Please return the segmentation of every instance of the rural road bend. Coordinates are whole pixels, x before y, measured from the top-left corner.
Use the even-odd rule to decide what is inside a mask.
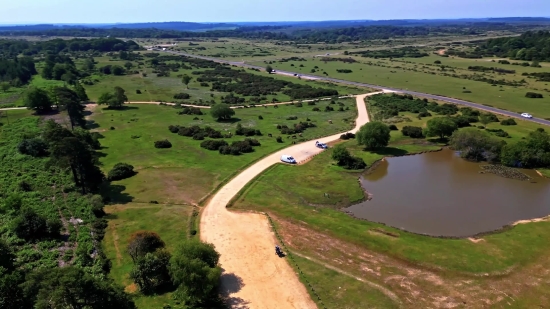
[[[424,93],[382,86],[337,79],[321,76],[311,75],[295,72],[276,70],[278,74],[294,76],[295,73],[303,78],[326,81],[362,87],[368,87],[373,89],[386,90],[423,97],[427,98],[471,107],[511,117],[518,118],[544,125],[550,126],[550,121],[540,118],[535,118],[530,119],[522,118],[518,113],[512,112],[467,101],[443,96]],[[252,65],[241,62],[230,61],[216,58],[201,56],[180,52],[166,50],[163,52],[195,58],[213,61],[248,68],[264,70],[265,68],[260,66]],[[159,49],[154,49],[157,51],[163,51]],[[526,113],[531,111],[522,111]]]
[[[281,154],[288,154],[294,156],[297,161],[303,161],[324,150],[315,147],[314,141],[310,141],[291,146],[267,156],[246,169],[223,186],[210,200],[202,212],[200,223],[200,233],[202,240],[214,244],[217,251],[221,253],[220,262],[224,271],[221,279],[222,291],[228,298],[231,305],[236,308],[265,309],[292,308],[301,309],[316,308],[315,304],[310,298],[306,289],[299,280],[294,271],[284,258],[279,258],[275,253],[276,240],[266,217],[262,214],[229,212],[226,207],[233,197],[251,181],[269,167],[280,162]],[[376,93],[356,96],[358,115],[355,128],[350,132],[355,132],[369,120],[364,101],[365,97]],[[326,143],[339,139],[341,133],[317,140]]]

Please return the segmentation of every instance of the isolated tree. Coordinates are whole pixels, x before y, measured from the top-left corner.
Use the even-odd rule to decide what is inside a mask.
[[[267,73],[271,74],[273,72],[273,68],[269,65],[267,65],[265,70],[266,70]]]
[[[133,66],[132,62],[129,62],[129,61],[125,63],[124,66],[127,70],[130,70]]]
[[[192,79],[193,78],[189,76],[185,74],[185,75],[182,76],[182,83],[186,85],[187,89],[189,89],[188,85]]]
[[[127,249],[128,254],[133,258],[134,264],[140,258],[144,256],[148,253],[154,253],[157,249],[164,248],[165,244],[157,233],[149,231],[139,231],[132,234],[129,239]]]
[[[219,121],[222,120],[232,119],[231,118],[234,114],[235,116],[235,110],[231,109],[229,105],[222,103],[218,103],[213,106],[210,110],[210,112],[212,116],[213,117]]]
[[[218,262],[220,256],[212,244],[203,243],[197,240],[186,240],[177,247],[170,261],[170,273],[173,283],[176,288],[174,295],[176,299],[182,300],[192,306],[201,304],[205,304],[209,300],[214,299],[218,289],[219,281],[222,272]]]
[[[74,266],[66,266],[68,267],[37,270],[29,274],[27,281],[22,285],[26,298],[34,304],[33,308],[78,308],[101,309],[135,309],[136,307],[130,296],[125,293],[122,288],[117,286],[109,280],[104,278],[97,278]]]
[[[37,88],[31,88],[27,93],[24,100],[25,105],[30,109],[34,110],[38,113],[41,113],[49,111],[52,109],[52,101],[48,95],[48,92],[43,89]]]
[[[437,117],[429,120],[428,119],[426,131],[426,136],[431,137],[436,136],[443,139],[452,135],[454,131],[458,130],[457,124],[451,119],[447,117]]]
[[[121,66],[117,65],[113,65],[111,70],[113,75],[115,75],[119,76],[124,74],[124,70]]]
[[[142,293],[147,294],[153,293],[157,291],[161,288],[170,284],[171,280],[168,268],[171,256],[169,252],[163,249],[159,249],[152,253],[148,253],[144,256],[135,261],[132,271],[130,273],[130,277],[139,288]]]
[[[502,147],[504,142],[493,136],[486,131],[475,128],[465,128],[453,133],[450,139],[450,144],[452,148],[461,152],[461,157],[469,160],[478,161],[482,161],[486,160],[491,162],[495,162],[499,160]]]
[[[359,130],[356,135],[356,139],[359,145],[363,145],[367,149],[374,149],[387,146],[389,142],[390,138],[390,130],[388,126],[382,122],[374,121],[375,122],[370,122],[362,126]]]
[[[98,104],[102,105],[104,104],[108,105],[109,108],[114,109],[121,109],[126,101],[128,100],[127,96],[125,95],[125,91],[123,88],[116,86],[113,93],[106,92],[101,95],[98,100]]]
[[[7,82],[2,82],[1,84],[0,82],[0,87],[5,94],[11,87],[11,85]]]

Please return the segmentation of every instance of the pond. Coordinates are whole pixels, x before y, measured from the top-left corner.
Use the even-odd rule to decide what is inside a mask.
[[[445,236],[464,237],[495,230],[519,220],[543,217],[550,214],[550,180],[542,177],[532,170],[520,170],[532,178],[531,182],[505,178],[492,174],[480,173],[482,163],[476,163],[463,160],[453,150],[445,149],[441,151],[411,156],[387,158],[372,172],[361,179],[362,187],[372,195],[372,199],[344,209],[356,217],[382,223],[411,232],[436,236]]]

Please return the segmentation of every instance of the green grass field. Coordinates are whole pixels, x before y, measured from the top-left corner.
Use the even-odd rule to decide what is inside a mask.
[[[305,105],[301,107],[290,105],[236,109],[235,123],[218,123],[208,114],[199,116],[199,120],[192,120],[196,116],[186,115],[177,115],[174,107],[143,104],[130,104],[127,110],[118,111],[96,108],[92,117],[97,129],[106,137],[101,140],[104,156],[101,160],[104,170],[108,171],[115,163],[124,162],[134,165],[138,172],[136,176],[116,183],[126,189],[135,201],[144,202],[156,200],[162,203],[196,203],[223,181],[250,163],[276,150],[290,145],[293,139],[281,134],[276,127],[279,123],[289,125],[310,119],[318,127],[305,129],[302,138],[307,140],[347,130],[353,126],[356,113],[355,106],[355,98],[338,100],[351,109],[347,111],[319,112],[312,111],[312,107],[319,107],[322,111],[326,105],[338,106],[325,101],[321,102],[314,106]],[[234,131],[238,122],[244,127],[253,127],[262,131],[263,136],[256,136],[262,145],[256,148],[255,152],[238,156],[222,156],[216,151],[210,151],[199,147],[201,141],[171,133],[168,129],[168,125],[198,125],[202,127],[208,126],[226,133]],[[157,149],[153,147],[154,141],[168,138],[174,146],[170,149]],[[244,140],[243,136],[234,136],[226,141]],[[283,143],[277,143],[275,139],[280,134],[283,138]],[[297,116],[298,120],[285,120],[289,116]],[[327,123],[330,118],[332,124]],[[259,119],[260,114],[264,119]],[[111,125],[115,130],[110,130]]]
[[[174,308],[188,308],[172,300],[170,292],[161,295],[145,296],[138,293],[129,276],[133,263],[131,258],[126,249],[130,235],[135,232],[142,230],[155,231],[165,242],[168,250],[172,251],[180,241],[186,238],[188,233],[188,225],[192,212],[192,207],[179,205],[162,205],[131,203],[124,205],[107,206],[106,210],[109,222],[103,242],[106,254],[113,264],[110,275],[117,283],[125,287],[125,291],[136,294],[134,299],[138,308],[162,308],[167,304]]]
[[[546,83],[538,82],[520,75],[524,72],[543,72],[545,68],[525,68],[520,66],[504,65],[484,60],[459,59],[445,58],[432,55],[428,57],[415,59],[403,59],[412,63],[357,57],[352,57],[359,62],[353,63],[345,63],[334,61],[326,63],[317,58],[309,58],[305,61],[285,62],[272,64],[273,68],[308,74],[323,76],[325,71],[329,77],[372,84],[447,96],[496,107],[519,113],[528,112],[539,118],[550,118],[550,94],[543,89],[550,89]],[[464,70],[469,66],[480,65],[490,67],[494,66],[511,70],[516,70],[516,74],[503,76],[497,75],[486,75],[491,78],[511,80],[520,80],[525,78],[529,87],[493,86],[485,82],[456,78],[449,76],[443,76],[437,67],[424,65],[435,61],[440,60],[444,65],[448,65],[454,68],[457,74],[473,74]],[[544,93],[544,99],[534,99],[526,98],[525,94],[529,91]],[[338,73],[336,69],[350,69],[353,73]],[[463,93],[467,89],[472,93]],[[264,62],[259,62],[260,66]]]

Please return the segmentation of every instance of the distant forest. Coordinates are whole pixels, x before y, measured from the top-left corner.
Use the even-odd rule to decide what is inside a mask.
[[[213,30],[202,32],[171,30],[167,27],[159,28],[122,28],[124,24],[119,28],[105,28],[99,27],[95,28],[83,27],[41,27],[36,26],[0,27],[0,32],[9,33],[13,35],[32,35],[86,37],[102,37],[145,38],[175,39],[180,38],[218,38],[225,37],[255,39],[268,39],[296,41],[302,43],[326,42],[331,43],[378,39],[386,39],[409,36],[423,36],[441,34],[476,35],[486,31],[507,30],[523,32],[533,25],[525,24],[513,24],[489,22],[461,23],[456,24],[420,26],[403,26],[381,25],[350,27],[321,28],[293,26],[260,26],[242,27],[231,30]],[[160,26],[155,24],[140,24],[143,25]]]
[[[550,61],[550,31],[529,31],[518,37],[511,37],[490,39],[480,46],[479,49],[483,54],[493,54],[499,57],[508,57],[512,59],[531,61]]]

